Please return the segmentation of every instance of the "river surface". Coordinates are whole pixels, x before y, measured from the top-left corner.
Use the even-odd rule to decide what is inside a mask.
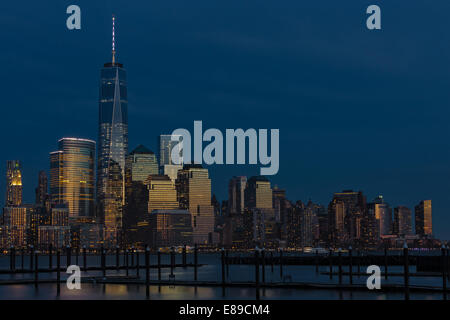
[[[32,285],[27,284],[13,285],[0,285],[0,299],[146,299],[145,286],[134,284],[104,284],[82,283],[82,290],[69,290],[62,282],[60,296],[56,297],[56,284],[39,284],[37,289]],[[366,300],[404,299],[404,294],[400,292],[379,293],[375,290],[367,291],[362,290],[355,291],[327,289],[309,289],[267,288],[260,290],[260,299],[295,299],[299,300],[308,299],[343,299]],[[228,288],[224,290],[220,287],[160,286],[150,286],[150,299],[255,299],[255,288]],[[338,284],[338,278],[335,274],[332,279],[320,273],[329,271],[329,266],[320,266],[317,274],[315,266],[283,266],[283,279],[281,278],[279,266],[266,265],[265,270],[265,282],[274,282],[287,281],[320,284]],[[221,281],[221,262],[220,253],[198,254],[198,264],[205,264],[198,268],[198,281]],[[255,282],[255,265],[229,265],[227,282],[240,281]],[[441,287],[442,283],[442,277],[410,277],[410,285]],[[192,267],[184,268],[179,267],[174,270],[175,280],[194,280],[194,271]],[[410,299],[442,299],[442,293],[411,293]],[[33,279],[33,274],[0,274],[0,280],[25,279]],[[383,276],[381,285],[388,283],[393,284],[403,284],[403,277],[390,277],[386,281]],[[100,266],[100,256],[87,256],[88,266]],[[5,270],[9,268],[10,261],[8,256],[0,256],[0,269]],[[49,264],[49,256],[39,256],[39,268],[46,268]],[[353,276],[353,284],[366,284],[367,276]],[[56,279],[56,273],[39,273],[39,279]],[[125,275],[126,271],[107,270],[107,276]],[[107,255],[107,265],[115,266],[116,260],[115,255]],[[163,280],[169,280],[170,268],[164,268],[161,273]],[[101,271],[82,272],[81,276],[101,276]],[[403,272],[403,266],[390,266],[388,272]],[[152,280],[157,280],[157,269],[152,268],[149,275]],[[161,258],[162,264],[170,264],[170,256],[165,254]],[[22,257],[16,256],[16,269],[21,269],[22,265]],[[27,270],[30,266],[29,256],[24,256],[23,265]],[[150,264],[157,265],[157,259],[153,253],[150,257]],[[61,266],[66,266],[66,257],[61,256]],[[181,263],[182,259],[181,255],[177,254],[175,263]],[[187,263],[193,262],[193,255],[188,254]],[[129,275],[136,276],[136,270],[129,269]],[[343,284],[349,283],[348,276],[343,276]],[[76,256],[72,256],[71,263],[77,264]],[[68,274],[61,272],[61,279],[66,279]],[[140,254],[140,263],[144,264],[144,255]],[[141,269],[140,278],[145,277],[145,270]],[[124,264],[124,258],[121,254],[119,263]],[[78,265],[82,266],[82,256],[78,260]],[[56,267],[56,257],[53,257],[53,267]],[[365,272],[367,266],[361,266],[361,272]],[[410,272],[415,272],[415,266],[410,266]],[[348,267],[344,266],[343,270],[348,272]],[[356,264],[352,271],[357,272]],[[336,266],[332,269],[337,272]]]

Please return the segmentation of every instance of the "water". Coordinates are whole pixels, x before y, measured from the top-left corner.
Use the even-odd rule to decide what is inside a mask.
[[[56,297],[56,284],[40,284],[36,290],[33,285],[0,285],[0,299],[146,299],[145,285],[131,284],[102,284],[82,283],[82,290],[68,290],[63,282],[60,297]],[[330,299],[379,300],[404,299],[404,294],[400,292],[379,293],[375,290],[371,291],[353,291],[325,289],[260,288],[260,299],[277,299],[290,300],[315,299],[326,300]],[[255,288],[225,288],[225,292],[221,287],[159,286],[150,286],[150,299],[255,299]],[[330,266],[320,266],[317,274],[314,266],[299,266],[283,265],[283,276],[289,275],[293,282],[298,282],[316,284],[338,284],[338,276],[334,275],[332,280],[320,272],[328,272]],[[221,266],[220,253],[198,255],[198,262],[205,265],[198,268],[198,281],[221,281]],[[227,282],[255,282],[255,265],[230,265]],[[443,284],[441,277],[410,277],[410,286],[430,286],[439,287]],[[275,265],[272,273],[270,265],[266,265],[265,274],[266,282],[282,282],[279,266]],[[194,268],[188,268],[175,268],[174,273],[176,280],[194,280]],[[409,294],[411,299],[442,299],[442,293],[413,293]],[[0,280],[25,279],[33,279],[33,274],[1,274]],[[381,284],[403,284],[403,277],[390,277],[386,281],[383,276]],[[100,266],[100,256],[87,256],[88,266]],[[9,269],[9,257],[3,255],[0,259],[0,269]],[[39,256],[39,268],[48,268],[49,262],[48,256]],[[367,277],[353,275],[353,283],[365,285]],[[39,279],[56,279],[56,273],[39,273]],[[125,270],[108,270],[107,275],[115,276],[127,274]],[[161,269],[161,276],[163,280],[169,280],[170,268]],[[116,255],[108,255],[106,259],[108,265],[114,266],[116,262]],[[102,276],[102,271],[82,272],[82,276]],[[403,272],[403,266],[389,266],[389,272]],[[170,264],[170,256],[165,254],[161,256],[161,264]],[[155,281],[158,276],[158,270],[153,268],[150,271],[150,278]],[[151,265],[157,265],[156,255],[152,254],[150,258]],[[27,255],[24,259],[24,268],[30,268],[29,258]],[[21,258],[19,255],[16,259],[16,268],[21,269]],[[61,256],[61,266],[66,266],[66,258]],[[181,263],[182,255],[176,255],[176,262]],[[193,262],[193,255],[188,255],[187,263]],[[129,269],[129,275],[134,276],[137,271]],[[140,276],[142,280],[145,275],[145,270],[141,269]],[[343,283],[347,284],[349,280],[347,276],[343,276]],[[62,271],[61,279],[65,280],[68,275]],[[140,254],[140,264],[144,263],[144,255]],[[76,257],[72,255],[71,263],[76,264]],[[53,267],[56,267],[56,257],[53,257]],[[78,265],[82,265],[82,257],[78,258]],[[410,266],[410,272],[415,272],[415,266]],[[124,263],[123,256],[120,256],[120,264]],[[348,271],[348,267],[343,266],[343,272]],[[365,271],[367,267],[361,266],[361,272]],[[357,272],[357,266],[353,266],[353,272]],[[338,272],[337,265],[333,271]]]

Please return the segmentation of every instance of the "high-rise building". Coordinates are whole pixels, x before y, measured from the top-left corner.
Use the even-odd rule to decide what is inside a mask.
[[[54,226],[69,226],[69,209],[66,205],[56,204],[51,208],[51,225]]]
[[[94,216],[94,190],[95,186],[94,177],[95,141],[86,139],[74,138],[61,138],[58,143],[58,151],[50,153],[50,190],[52,202],[59,204],[66,204],[69,209],[69,216],[73,218],[81,216]]]
[[[300,231],[301,239],[301,247],[310,247],[314,246],[319,237],[319,233],[318,214],[320,206],[315,204],[309,200],[307,204],[300,214],[300,223],[301,233]]]
[[[181,210],[153,210],[150,214],[150,233],[152,237],[151,242],[153,246],[159,247],[163,247],[187,245],[192,245],[192,234],[191,215],[188,210]]]
[[[432,235],[432,200],[422,200],[415,208],[415,228],[416,234],[421,236]]]
[[[175,182],[177,178],[179,169],[180,171],[183,167],[183,163],[181,145],[176,141],[171,140],[172,135],[163,134],[158,137],[158,148],[159,170],[160,174],[169,176],[171,180]],[[175,147],[176,147],[180,156],[180,163],[176,164],[172,161],[171,154]]]
[[[38,181],[38,185],[36,189],[35,190],[35,194],[36,198],[35,203],[38,205],[44,206],[48,198],[48,180],[47,175],[45,171],[41,170],[40,172],[39,170]]]
[[[138,181],[143,182],[147,179],[149,175],[158,175],[158,165],[156,157],[154,153],[142,145],[138,145],[126,158],[126,165],[127,175],[131,175],[130,176],[131,181]]]
[[[6,183],[6,193],[5,206],[20,206],[22,203],[22,179],[21,166],[20,161],[16,160],[7,160]]]
[[[162,171],[165,165],[183,165],[182,157],[182,153],[181,146],[178,141],[172,141],[172,134],[161,134],[158,139],[158,155],[160,168]],[[174,163],[171,156],[174,147],[177,147],[179,152],[180,158],[180,163]]]
[[[368,204],[368,210],[369,214],[374,215],[377,222],[378,230],[379,234],[381,237],[389,235],[392,233],[392,210],[388,203],[386,203],[381,195],[375,198],[373,202]]]
[[[236,176],[231,179],[229,183],[228,194],[228,215],[240,214],[244,214],[245,204],[245,190],[247,182],[247,176]]]
[[[181,165],[166,165],[168,164],[164,165],[162,170],[162,174],[168,176],[175,184],[178,175],[178,171],[182,169],[184,167]]]
[[[179,203],[181,209],[188,209],[192,216],[193,238],[194,243],[211,243],[214,239],[214,215],[213,208],[211,204],[211,180],[209,179],[208,170],[197,164],[192,164],[188,165],[184,165],[183,169],[178,172],[178,177],[176,181],[177,195]]]
[[[394,214],[393,233],[398,236],[412,235],[412,217],[411,210],[408,208],[404,206],[399,206],[394,209]]]
[[[33,213],[35,208],[30,205],[22,205],[20,206],[12,206],[3,208],[2,223],[5,228],[5,234],[6,232],[8,246],[20,247],[24,247],[28,245],[33,244],[31,240],[27,231],[32,227],[31,222]]]
[[[151,175],[145,182],[147,186],[149,195],[148,198],[148,213],[150,213],[154,210],[163,210],[178,209],[179,207],[177,197],[177,193],[175,185],[169,177],[164,175]]]
[[[244,214],[250,214],[253,218],[252,228],[253,234],[253,240],[255,245],[268,247],[273,245],[277,240],[279,235],[275,219],[273,204],[273,195],[270,182],[265,176],[254,176],[248,179],[245,191],[245,207],[248,212]]]
[[[126,191],[125,204],[123,214],[123,225],[126,237],[124,241],[129,244],[133,244],[136,242],[137,230],[137,225],[138,221],[147,215],[148,199],[148,191],[145,182],[149,176],[158,174],[158,165],[155,154],[144,146],[140,145],[126,157],[126,168],[125,172],[126,178]]]
[[[331,239],[334,245],[344,245],[353,244],[356,242],[363,241],[364,236],[363,227],[364,222],[363,219],[367,217],[367,210],[366,199],[361,191],[357,192],[350,190],[345,190],[341,192],[334,193],[333,198],[328,207],[329,219],[329,224]]]
[[[245,191],[245,207],[249,209],[257,208],[260,209],[273,209],[273,202],[272,189],[269,181],[266,177],[262,176],[253,176],[248,180],[247,185]]]
[[[122,230],[123,208],[125,204],[125,160],[128,153],[128,113],[127,86],[126,71],[121,63],[116,62],[115,35],[115,18],[113,17],[112,61],[104,64],[100,77],[98,146],[97,177],[97,195],[99,214],[103,221],[105,226],[105,241],[106,245],[114,245],[119,243]]]

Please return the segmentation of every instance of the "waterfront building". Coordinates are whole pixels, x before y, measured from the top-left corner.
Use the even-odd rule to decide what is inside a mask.
[[[193,239],[194,243],[212,243],[215,238],[214,233],[214,216],[213,207],[211,204],[211,181],[209,177],[208,170],[197,164],[191,164],[187,165],[184,165],[183,169],[178,171],[178,177],[176,181],[177,195],[178,201],[181,209],[187,209],[191,213],[193,232]]]
[[[432,236],[432,200],[422,200],[415,208],[415,226],[416,234],[422,236]]]
[[[245,190],[247,183],[247,176],[235,176],[229,181],[228,194],[228,207],[227,207],[229,215],[242,214],[244,213],[245,205]]]
[[[412,234],[412,223],[411,210],[408,208],[404,206],[399,206],[394,209],[394,214],[393,233],[398,236],[400,237],[404,237]]]
[[[115,28],[115,19],[113,16],[113,33],[112,58],[111,62],[105,63],[100,74],[99,117],[97,163],[97,196],[98,212],[105,226],[105,245],[110,246],[120,244],[122,234],[123,218],[123,207],[125,204],[125,160],[128,153],[128,111],[127,84],[126,71],[123,65],[116,61],[116,54],[114,28]]]
[[[86,139],[74,138],[63,138],[58,141],[58,151],[50,152],[50,191],[52,202],[58,204],[65,204],[69,208],[69,217],[86,216],[94,216],[94,200],[95,184],[94,177],[95,141]]]

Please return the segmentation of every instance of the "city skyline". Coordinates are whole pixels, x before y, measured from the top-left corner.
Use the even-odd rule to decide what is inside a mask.
[[[287,196],[291,201],[301,200],[305,202],[310,198],[316,203],[326,205],[329,203],[325,199],[330,199],[333,193],[342,190],[347,189],[362,190],[365,194],[369,194],[368,199],[375,198],[379,194],[383,194],[392,207],[396,207],[400,205],[406,205],[411,211],[420,200],[433,199],[433,218],[439,222],[443,221],[442,225],[437,223],[437,236],[446,239],[450,238],[446,230],[449,222],[446,213],[446,203],[442,201],[443,196],[438,196],[439,201],[434,200],[437,199],[425,184],[419,182],[424,180],[427,171],[414,171],[407,165],[408,176],[404,174],[403,179],[392,184],[397,187],[401,186],[406,190],[410,190],[411,179],[416,182],[414,185],[417,190],[413,193],[406,196],[400,192],[400,196],[396,197],[389,180],[385,181],[386,189],[390,191],[384,192],[380,186],[380,182],[373,184],[369,178],[364,182],[355,178],[355,173],[352,173],[353,167],[349,165],[342,170],[340,167],[334,169],[342,171],[344,177],[346,172],[349,176],[347,180],[341,179],[339,183],[336,177],[329,179],[325,173],[323,177],[320,170],[315,170],[316,176],[303,180],[299,179],[302,175],[293,176],[285,172],[307,171],[308,167],[296,166],[300,158],[300,165],[302,157],[298,158],[298,154],[292,158],[285,153],[281,157],[280,171],[281,175],[277,177],[270,178],[273,185],[278,184],[281,188],[286,189]],[[34,195],[33,192],[36,185],[36,178],[39,170],[44,169],[48,172],[46,164],[47,158],[40,159],[42,154],[48,154],[54,147],[44,150],[37,152],[30,151],[36,156],[32,157],[39,160],[30,161],[28,153],[24,153],[20,156],[17,156],[18,152],[11,152],[11,156],[6,152],[6,158],[0,161],[3,168],[6,159],[17,159],[21,160],[23,169],[27,173],[23,175],[24,183],[24,203],[31,203]],[[249,177],[255,175],[257,168],[240,167],[223,169],[214,167],[209,167],[210,174],[213,186],[212,192],[217,195],[220,200],[226,200],[226,191],[228,187],[228,179],[232,177],[245,174]],[[142,122],[136,121],[137,117],[141,114],[143,110],[138,108],[134,114],[134,124],[135,128],[142,128],[134,130],[144,130],[139,134],[130,132],[131,141],[130,148],[131,149],[139,144],[147,145],[153,152],[156,152],[155,138],[161,134],[177,127],[181,120],[174,119],[173,125],[165,121],[166,129],[161,131],[156,125],[151,131],[146,129]],[[96,130],[91,128],[86,129],[82,126],[77,127],[73,125],[68,128],[59,128],[57,133],[52,134],[54,138],[50,139],[45,138],[46,134],[40,138],[45,140],[47,145],[54,145],[54,141],[59,137],[70,136],[75,136],[83,138],[92,138],[97,135],[91,133]],[[87,66],[81,70],[88,71],[91,76],[97,72],[100,65],[99,61],[106,56],[107,50],[107,46],[101,46],[107,39],[106,32],[99,41],[98,48],[95,48],[95,52],[104,52],[99,56],[95,56],[94,52],[88,54],[90,58],[96,61],[97,69],[91,70]],[[125,31],[119,31],[120,36],[118,45],[120,49],[120,55],[125,54],[129,61],[119,58],[128,65],[132,62],[133,53],[126,49],[124,45],[119,42],[125,43],[129,40]],[[241,125],[244,129],[248,127],[263,127],[267,120],[249,122],[247,125],[241,121]],[[309,185],[314,184],[311,179],[317,180],[321,183],[325,185],[325,191],[317,192],[318,186],[310,187],[310,191],[302,192],[302,190],[307,190]],[[283,126],[280,126],[282,143],[281,152],[285,148],[289,148],[289,140],[284,140],[284,147],[283,145],[283,132],[292,133],[292,130],[283,131]],[[95,111],[96,99],[92,100],[90,98],[87,102],[91,109],[89,113],[90,117],[95,116]],[[162,111],[149,105],[147,108],[161,118],[172,119],[168,116],[162,117],[158,114]],[[94,77],[89,81],[89,86],[96,87],[98,80]],[[355,164],[356,172],[361,172],[361,169],[367,170],[369,167],[360,167],[361,163]],[[145,98],[136,99],[133,103],[146,105]],[[125,28],[131,22],[125,19],[120,24]],[[380,152],[380,146],[373,144],[373,152]],[[137,86],[131,86],[135,92],[142,89],[142,85]],[[450,164],[444,169],[438,166],[446,175]],[[372,174],[373,176],[384,171],[377,169]],[[133,77],[134,84],[138,83],[139,77]],[[200,115],[194,110],[192,117]],[[381,152],[389,150],[392,152],[391,148],[381,149]],[[62,116],[63,120],[71,114],[69,110],[67,116]],[[82,89],[76,92],[83,96]],[[136,98],[143,93],[134,93]],[[301,139],[306,147],[311,146]],[[144,117],[147,121],[151,121],[151,117]],[[354,130],[357,130],[358,126],[356,121]],[[3,190],[5,184],[1,183],[1,190]],[[106,27],[102,26],[100,29],[105,31]],[[201,90],[198,88],[198,95],[201,95]],[[347,159],[350,159],[352,154],[350,152]],[[137,69],[134,67],[134,73],[138,73]],[[190,118],[188,124],[194,119]],[[292,184],[303,185],[300,187]],[[190,99],[192,103],[196,99]],[[214,121],[210,117],[208,121]],[[409,157],[405,162],[409,163]],[[311,154],[305,151],[306,155]],[[130,71],[130,66],[126,68]],[[146,79],[141,75],[141,79]],[[130,116],[134,113],[130,111]],[[344,146],[343,149],[349,151]],[[364,174],[366,177],[371,175]],[[322,168],[326,171],[329,169]],[[72,36],[68,34],[64,36]]]

